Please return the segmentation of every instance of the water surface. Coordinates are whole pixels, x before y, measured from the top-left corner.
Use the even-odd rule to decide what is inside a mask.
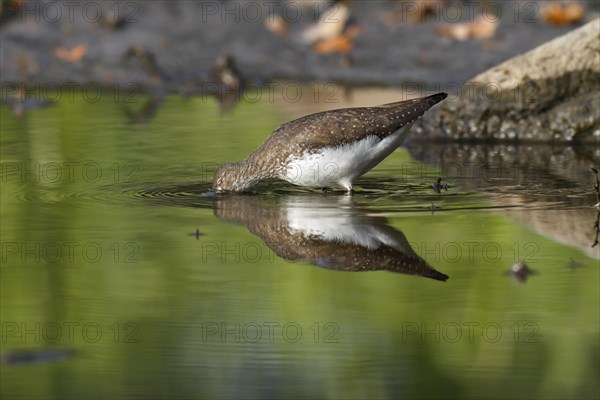
[[[600,310],[597,221],[590,166],[599,164],[598,149],[413,144],[410,151],[401,148],[358,182],[355,196],[296,188],[281,182],[266,183],[250,194],[238,196],[205,196],[218,163],[244,158],[277,126],[290,118],[289,107],[267,101],[243,102],[225,115],[211,99],[167,97],[148,118],[130,118],[143,102],[125,106],[105,97],[95,104],[66,101],[16,117],[2,108],[1,281],[2,360],[0,377],[2,398],[486,398],[599,398]],[[517,261],[524,261],[534,273],[525,276],[508,273]],[[450,186],[437,192],[430,186],[439,175]]]

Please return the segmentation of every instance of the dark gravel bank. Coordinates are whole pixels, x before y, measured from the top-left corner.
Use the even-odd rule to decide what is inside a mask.
[[[333,81],[355,85],[411,86],[424,85],[430,88],[451,90],[477,74],[511,57],[533,48],[577,26],[557,27],[544,22],[538,12],[544,2],[532,1],[480,2],[454,2],[444,4],[423,23],[412,22],[405,1],[354,1],[350,3],[352,18],[363,29],[356,38],[350,67],[341,67],[339,54],[316,54],[311,47],[297,39],[299,32],[315,19],[314,12],[304,5],[312,1],[291,4],[287,2],[215,1],[80,1],[74,2],[28,1],[15,11],[5,11],[0,31],[1,83],[27,81],[29,85],[97,82],[104,85],[133,83],[153,86],[159,84],[169,90],[186,87],[190,92],[210,79],[210,69],[218,55],[226,53],[234,57],[241,72],[252,82],[264,82],[275,79]],[[441,37],[436,31],[436,26],[458,20],[472,22],[484,6],[488,15],[499,14],[499,24],[495,35],[490,39],[457,41]],[[158,77],[149,75],[138,60],[124,56],[132,45],[143,47],[153,54],[159,69]],[[267,30],[264,23],[272,11],[289,21],[290,36],[280,37]],[[597,14],[597,2],[585,3],[587,21]]]

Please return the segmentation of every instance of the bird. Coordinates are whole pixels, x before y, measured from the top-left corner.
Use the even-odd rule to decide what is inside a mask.
[[[240,100],[244,86],[244,80],[233,58],[228,55],[221,55],[216,59],[211,71],[212,82],[216,85],[216,90],[215,94],[223,112],[228,111]]]
[[[213,181],[212,190],[217,193],[246,191],[263,180],[272,179],[281,179],[296,185],[315,188],[338,187],[345,188],[348,194],[352,194],[354,181],[378,164],[400,146],[406,137],[412,124],[433,106],[446,98],[448,94],[441,92],[429,96],[371,107],[346,108],[311,114],[284,124],[278,128],[252,153],[242,161],[222,164],[215,174]]]
[[[523,261],[519,261],[514,263],[508,273],[513,277],[516,282],[520,283],[524,283],[530,275],[536,274],[536,272],[528,267],[528,265]]]
[[[148,76],[152,85],[162,85],[172,79],[161,69],[156,60],[155,54],[151,51],[139,45],[132,45],[127,50],[123,57],[126,60],[133,57],[137,59]]]
[[[419,256],[403,233],[390,225],[387,218],[372,213],[356,205],[351,197],[305,196],[295,194],[275,201],[258,196],[221,196],[215,198],[214,215],[223,220],[244,225],[254,235],[261,239],[276,255],[290,262],[308,263],[327,270],[349,272],[383,271],[420,276],[440,281],[447,281],[449,276],[431,267],[426,260]],[[270,259],[269,251],[264,259]],[[264,254],[259,251],[258,259]]]
[[[435,180],[437,181],[433,184],[432,185],[432,189],[437,193],[441,193],[442,189],[448,190],[448,184],[442,184],[442,179],[443,178],[439,177]]]

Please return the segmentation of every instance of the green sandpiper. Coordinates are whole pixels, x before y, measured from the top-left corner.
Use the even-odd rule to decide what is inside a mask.
[[[269,179],[281,179],[300,186],[323,188],[339,186],[351,193],[353,182],[381,162],[402,144],[412,124],[433,106],[447,97],[447,93],[438,93],[430,96],[372,107],[348,108],[322,112],[305,116],[287,123],[278,128],[252,153],[244,160],[233,163],[225,163],[216,172],[213,183],[213,190],[217,192],[244,192],[259,182]]]

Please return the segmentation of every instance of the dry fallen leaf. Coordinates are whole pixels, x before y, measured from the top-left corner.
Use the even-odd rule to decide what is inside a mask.
[[[480,16],[471,25],[471,36],[477,39],[486,39],[490,38],[494,36],[498,26],[498,20],[493,20]]]
[[[87,49],[85,45],[80,44],[69,50],[62,46],[58,47],[54,49],[54,55],[59,59],[63,61],[75,63],[81,61],[86,53]]]
[[[493,20],[480,16],[475,21],[471,22],[460,23],[439,25],[437,28],[437,32],[442,36],[461,41],[465,41],[471,38],[480,39],[487,39],[494,36],[498,26],[498,20]]]
[[[312,24],[301,33],[301,41],[307,44],[313,44],[322,41],[326,41],[334,39],[341,35],[345,29],[351,15],[349,7],[343,3],[336,3],[332,7],[322,14],[318,22]]]
[[[336,37],[327,39],[321,40],[314,44],[313,49],[317,54],[338,53],[347,54],[351,53],[354,48],[354,44],[353,40],[362,32],[362,26],[357,24],[352,24],[345,28],[342,34]]]
[[[335,38],[321,41],[315,44],[313,48],[317,54],[338,53],[348,53],[352,51],[354,47],[352,40],[348,36],[342,35]]]
[[[437,33],[442,36],[452,39],[462,41],[467,41],[470,37],[470,27],[468,23],[458,23],[454,24],[449,24],[439,25],[437,28]]]
[[[585,11],[583,6],[579,3],[575,2],[564,3],[556,2],[551,2],[544,7],[541,11],[541,14],[545,21],[551,24],[560,26],[574,24],[579,22],[583,19]]]
[[[285,20],[279,14],[274,14],[267,17],[264,22],[266,29],[272,33],[278,36],[282,37],[287,36],[289,32],[288,30],[288,26]]]
[[[345,36],[351,39],[355,38],[362,32],[363,28],[361,25],[355,24],[351,24],[353,25],[348,26],[344,32],[343,31],[343,36]]]

